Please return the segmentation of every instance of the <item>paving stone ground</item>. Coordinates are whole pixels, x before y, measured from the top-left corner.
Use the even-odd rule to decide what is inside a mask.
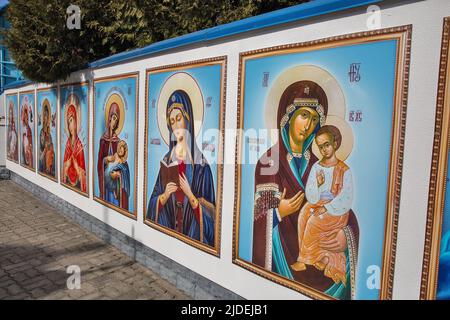
[[[191,299],[189,297],[145,267],[134,261],[114,247],[105,243],[60,214],[54,209],[34,197],[13,182],[0,180],[0,299]],[[67,289],[67,279],[72,275],[67,273],[67,266],[78,265],[81,270],[81,288],[73,290]]]

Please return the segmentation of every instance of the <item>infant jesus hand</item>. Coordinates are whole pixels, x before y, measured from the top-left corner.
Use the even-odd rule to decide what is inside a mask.
[[[316,208],[318,209],[314,210],[314,216],[322,218],[320,216],[326,213],[327,211],[325,207],[319,207],[321,208]]]
[[[324,170],[321,170],[317,172],[316,171],[316,175],[317,183],[319,187],[322,186],[325,182],[325,175],[323,171]]]

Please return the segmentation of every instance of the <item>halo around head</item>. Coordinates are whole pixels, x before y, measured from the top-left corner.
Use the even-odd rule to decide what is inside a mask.
[[[277,119],[279,102],[284,91],[292,84],[299,81],[312,81],[318,84],[324,91],[327,97],[328,103],[328,107],[327,116],[330,115],[338,116],[345,119],[346,107],[344,94],[337,80],[327,71],[317,66],[309,65],[297,65],[283,71],[275,80],[270,90],[266,100],[265,109],[265,120],[267,129],[277,129],[278,127]],[[277,136],[272,136],[273,143],[276,143]]]
[[[29,96],[24,96],[20,104],[20,121],[23,125],[24,123],[24,118],[26,115],[27,121],[30,120],[29,109],[31,109],[30,107],[30,103],[28,97]]]
[[[64,130],[68,138],[70,135],[68,125],[68,109],[70,105],[73,105],[75,108],[77,116],[77,133],[79,133],[81,129],[81,116],[82,118],[80,101],[78,97],[75,93],[71,93],[66,100],[66,102],[64,106]]]
[[[161,136],[166,144],[168,145],[170,140],[169,131],[167,126],[166,115],[167,104],[172,94],[177,90],[182,90],[186,92],[191,100],[193,112],[195,135],[197,137],[200,131],[203,122],[204,102],[201,90],[197,82],[192,76],[185,72],[177,72],[169,77],[164,83],[159,95],[157,105],[157,117],[158,125]]]
[[[48,99],[46,98],[45,98],[42,103],[41,116],[42,127],[43,125],[44,127],[44,107],[47,107],[49,112],[47,120],[47,126],[51,127],[52,116],[52,112],[50,103]]]
[[[125,118],[125,114],[124,101],[122,97],[119,93],[115,92],[110,94],[107,100],[105,110],[105,123],[107,127],[109,125],[108,120],[109,112],[112,104],[115,103],[118,105],[120,112],[119,124],[116,130],[116,135],[119,135],[123,128]]]
[[[341,145],[337,151],[336,150],[336,155],[339,160],[345,161],[351,153],[353,148],[354,142],[354,138],[352,130],[350,126],[346,120],[342,118],[337,116],[332,115],[327,117],[325,125],[332,125],[339,129],[342,136],[342,140]],[[319,159],[323,158],[315,141],[314,140],[312,147],[312,151],[317,158]]]

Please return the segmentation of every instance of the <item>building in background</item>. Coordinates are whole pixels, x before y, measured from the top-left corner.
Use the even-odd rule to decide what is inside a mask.
[[[22,73],[17,68],[15,64],[11,58],[6,46],[4,46],[2,42],[2,38],[0,35],[0,94],[3,92],[5,85],[23,79]],[[8,1],[0,0],[0,28],[5,29],[9,28],[9,23],[6,18],[6,10],[8,6]]]

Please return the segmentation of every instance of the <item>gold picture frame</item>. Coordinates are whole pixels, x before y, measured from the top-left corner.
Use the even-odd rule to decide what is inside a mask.
[[[16,96],[17,102],[16,110],[17,114],[17,117],[16,122],[17,120],[16,130],[19,131],[20,112],[19,101],[19,96],[17,92],[16,93],[6,94],[5,97],[5,110],[7,110],[6,117],[6,123],[7,121],[6,128],[6,132],[8,132],[8,128],[9,124],[8,125],[9,117],[9,108],[7,104],[6,104],[8,97],[11,97]],[[17,142],[18,154],[17,161],[11,158],[10,158],[7,153],[6,159],[17,164],[19,164],[20,160],[20,145],[19,143],[20,135],[18,131],[17,138]],[[6,138],[6,142],[7,140],[9,138]]]
[[[61,89],[69,87],[80,87],[87,86],[87,100],[86,98],[88,115],[87,118],[88,122],[86,130],[87,132],[87,143],[88,145],[86,149],[87,153],[85,161],[87,165],[86,168],[86,177],[88,180],[86,183],[86,193],[73,187],[68,184],[63,182],[63,171],[60,166],[59,174],[60,184],[65,187],[85,197],[90,198],[90,181],[91,179],[89,162],[90,164],[90,150],[89,146],[90,140],[90,116],[91,112],[90,97],[91,87],[89,81],[84,81],[82,82],[78,82],[60,85],[58,90],[59,112],[63,111],[62,110],[63,106],[61,104]],[[61,143],[62,139],[63,125],[61,121],[61,112],[59,116],[59,144],[58,142],[60,153],[61,151]],[[63,155],[61,153],[60,158],[62,159]],[[60,164],[61,166],[61,159]]]
[[[226,92],[227,56],[217,57],[192,61],[146,69],[146,77],[145,106],[146,110],[145,119],[145,135],[144,168],[144,209],[143,220],[144,224],[179,240],[216,257],[220,257],[221,231],[221,219],[222,199],[223,177],[224,141],[225,110]],[[214,247],[209,246],[176,231],[153,222],[146,219],[147,211],[147,195],[148,191],[147,178],[148,174],[147,170],[148,162],[148,126],[149,114],[148,110],[149,106],[148,96],[149,84],[149,75],[151,74],[174,71],[179,71],[199,67],[213,65],[221,65],[220,105],[219,124],[220,135],[217,170],[217,177],[216,206],[215,210],[216,214],[215,237],[215,243]]]
[[[54,90],[56,94],[55,100],[57,105],[55,106],[56,110],[56,114],[57,122],[59,124],[59,113],[58,106],[59,92],[57,86],[53,86],[45,88],[37,89],[35,94],[36,98],[35,97],[36,104],[35,109],[36,111],[36,116],[40,116],[37,113],[39,109],[37,105],[38,100],[38,96],[40,92],[48,92]],[[58,161],[59,149],[55,153],[55,177],[46,174],[42,172],[40,172],[39,167],[38,152],[36,152],[36,160],[37,162],[36,171],[39,175],[48,179],[54,182],[58,183],[58,170],[59,166]],[[38,127],[39,119],[36,122],[36,149],[38,146]],[[59,146],[58,134],[56,134],[56,139],[55,146]],[[57,125],[56,130],[58,129],[58,124]]]
[[[432,156],[428,201],[426,228],[422,272],[422,277],[420,295],[420,299],[425,300],[431,300],[436,299],[438,280],[440,249],[440,243],[442,235],[442,224],[444,216],[445,193],[447,186],[446,180],[448,169],[448,156],[450,137],[450,74],[450,57],[449,53],[450,47],[449,43],[450,39],[450,17],[444,18],[441,47],[439,76],[438,80],[437,103],[435,117],[435,129]]]
[[[334,299],[324,293],[295,281],[282,276],[243,259],[239,258],[239,240],[241,193],[241,168],[239,164],[242,156],[243,130],[245,69],[244,64],[246,60],[250,59],[290,53],[308,52],[318,50],[386,40],[397,40],[397,60],[395,82],[393,120],[389,166],[386,215],[383,250],[383,261],[381,271],[381,285],[379,299],[391,299],[392,293],[396,247],[401,181],[403,162],[405,128],[409,74],[409,66],[410,58],[412,25],[396,27],[343,35],[306,42],[278,46],[244,52],[240,54],[239,65],[237,127],[239,133],[236,138],[235,178],[235,198],[233,232],[233,263],[267,279],[301,293],[313,299]]]
[[[34,146],[33,144],[34,167],[31,167],[26,165],[22,163],[20,153],[19,154],[19,162],[20,166],[21,166],[35,173],[36,173],[37,169],[37,157],[36,159],[37,153],[37,136],[36,138],[37,132],[37,122],[35,118],[33,125],[34,135],[33,140]],[[34,117],[36,117],[36,113],[37,107],[36,105],[37,101],[37,95],[35,89],[30,89],[32,90],[19,91],[18,94],[18,99],[19,117],[21,117],[21,113],[20,115],[21,109],[21,102],[20,104],[21,99],[21,95],[32,94],[33,94],[33,107]],[[19,133],[19,152],[22,152],[21,151],[22,143],[22,139]],[[21,124],[19,126],[21,129]]]
[[[107,207],[116,211],[125,216],[134,220],[137,220],[137,201],[138,161],[138,148],[139,126],[138,128],[139,120],[139,72],[131,72],[122,74],[110,76],[95,78],[93,81],[93,132],[95,138],[96,112],[96,92],[95,88],[97,83],[106,82],[130,78],[135,78],[136,82],[135,105],[135,141],[135,159],[134,164],[135,168],[134,183],[134,197],[133,195],[134,208],[133,212],[129,211],[113,205],[101,199],[93,194],[93,199],[97,202]],[[95,154],[95,141],[91,147],[91,151],[94,156]],[[91,177],[92,189],[95,193],[94,182],[94,176]],[[94,169],[92,174],[97,174]]]

